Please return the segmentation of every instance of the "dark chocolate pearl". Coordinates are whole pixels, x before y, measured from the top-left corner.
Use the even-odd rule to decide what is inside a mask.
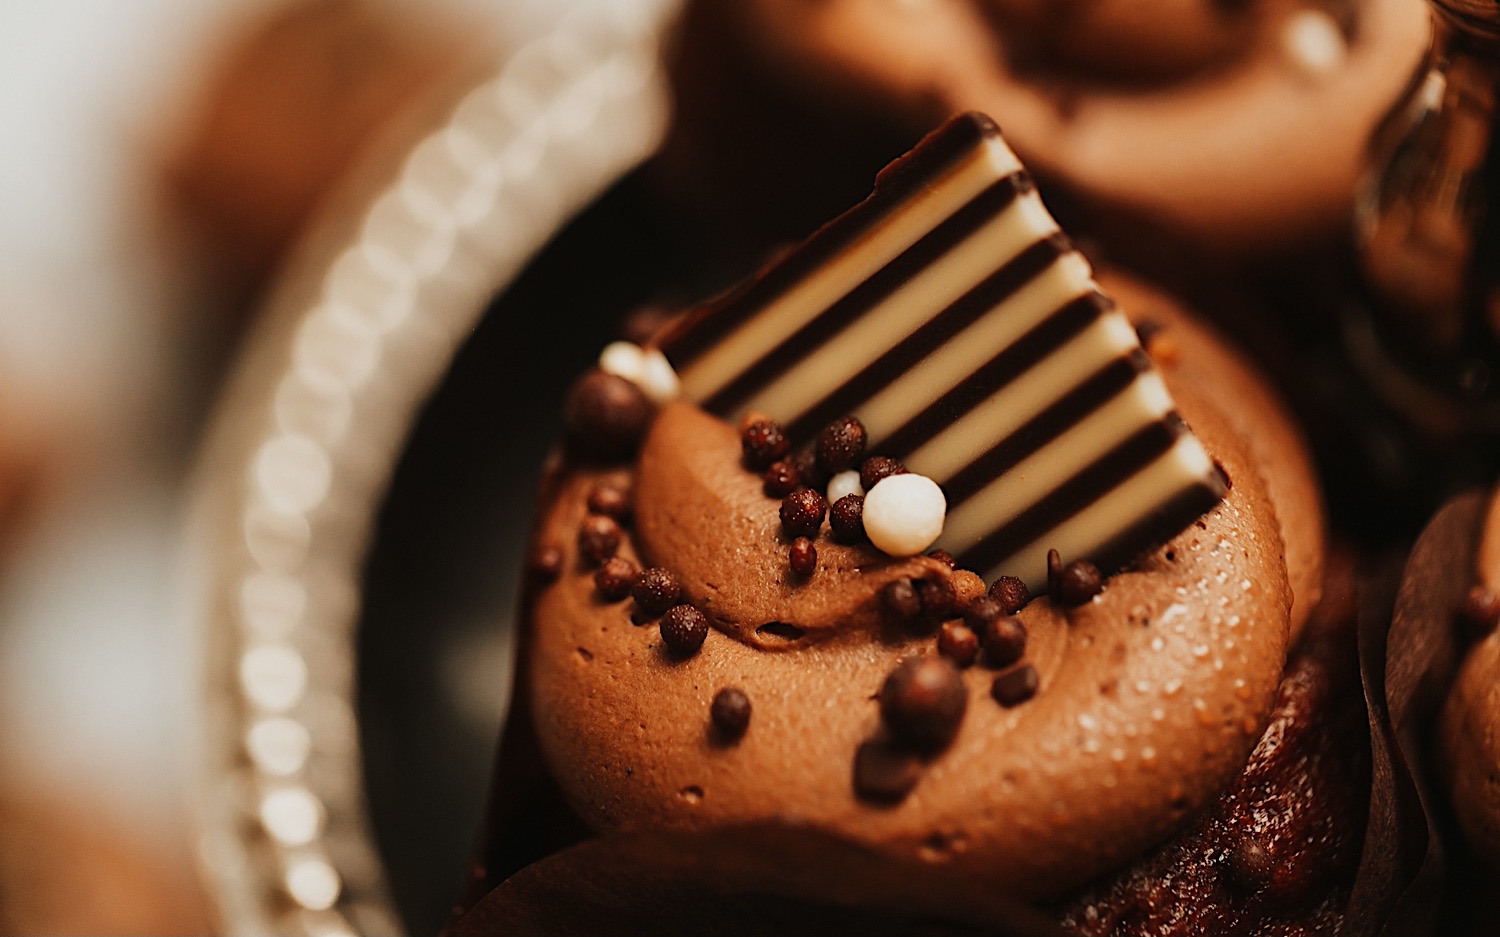
[[[1099,594],[1103,587],[1103,579],[1097,567],[1091,562],[1084,560],[1074,560],[1062,568],[1058,578],[1058,597],[1061,604],[1071,607],[1081,606]]]
[[[967,693],[959,671],[953,662],[943,657],[924,656],[909,658],[896,667],[883,683],[878,696],[881,716],[893,735],[904,743],[927,750],[939,749],[951,742],[961,723],[967,704]]]
[[[1039,687],[1039,677],[1033,665],[1026,664],[998,675],[992,683],[991,694],[997,703],[1006,708],[1011,708],[1027,701],[1034,697]]]
[[[856,543],[864,539],[865,533],[863,518],[864,497],[856,494],[842,496],[832,507],[829,513],[829,521],[834,537],[842,543]]]
[[[624,521],[631,513],[630,494],[619,486],[601,481],[591,489],[587,502],[588,510],[592,513],[606,515]]]
[[[585,517],[579,528],[578,543],[581,554],[591,564],[597,566],[614,555],[623,539],[623,533],[619,525],[613,518],[603,515],[592,514]]]
[[[1060,577],[1062,566],[1059,552],[1055,549],[1049,549],[1047,556],[1047,585],[1049,596],[1053,602],[1058,602],[1060,598]]]
[[[955,559],[949,551],[939,549],[929,552],[927,556],[945,564],[950,570],[956,568],[956,563]]]
[[[637,386],[624,378],[595,369],[579,380],[569,392],[564,409],[566,437],[570,451],[587,459],[606,461],[624,460],[636,450],[655,412],[653,404]]]
[[[864,453],[867,440],[866,430],[856,418],[850,416],[832,422],[819,435],[816,445],[816,458],[819,468],[830,474],[847,470],[861,459]]]
[[[784,530],[788,537],[815,537],[822,524],[826,511],[826,502],[819,493],[808,487],[798,487],[785,497],[780,508],[780,519]]]
[[[966,624],[979,634],[984,634],[987,628],[994,622],[1007,616],[1008,613],[1000,601],[989,595],[981,595],[972,600],[963,611],[963,617]]]
[[[1028,638],[1027,630],[1018,617],[1003,617],[990,622],[981,633],[983,637],[983,645],[987,663],[994,668],[1007,667],[1021,659],[1024,655]]]
[[[1500,595],[1483,585],[1475,585],[1468,592],[1458,612],[1458,618],[1471,637],[1482,637],[1494,630],[1500,621]]]
[[[711,720],[716,729],[727,739],[737,739],[743,735],[748,727],[752,712],[750,699],[745,692],[737,688],[730,687],[719,690],[713,698],[710,709]]]
[[[862,798],[883,803],[896,803],[905,798],[920,780],[921,762],[917,755],[881,740],[869,740],[858,746],[854,760],[853,783],[856,794]]]
[[[881,480],[892,475],[904,474],[908,471],[903,464],[898,461],[885,456],[877,455],[865,460],[860,469],[860,479],[863,489],[868,493]]]
[[[529,563],[530,574],[538,581],[543,582],[553,582],[560,574],[564,563],[564,555],[560,547],[551,544],[540,546],[532,553]]]
[[[781,459],[771,464],[766,470],[763,476],[763,491],[767,496],[780,499],[785,497],[801,485],[801,475],[792,459]]]
[[[660,567],[652,567],[644,570],[636,578],[631,590],[631,595],[642,611],[649,615],[660,615],[677,603],[681,593],[681,587],[675,576],[669,571]]]
[[[881,595],[883,606],[898,620],[904,622],[916,618],[921,612],[920,600],[910,580],[900,579],[888,583],[882,590]]]
[[[789,552],[789,565],[792,572],[797,576],[804,578],[809,577],[815,572],[817,564],[817,551],[812,541],[805,537],[798,537],[792,542]]]
[[[811,449],[803,449],[793,454],[790,458],[799,475],[800,483],[809,487],[819,490],[825,489],[828,481],[831,476],[818,466],[816,457]]]
[[[933,624],[952,616],[959,611],[957,597],[950,582],[945,579],[918,579],[913,584],[920,602],[922,617]]]
[[[981,647],[979,638],[971,628],[955,620],[943,623],[939,632],[937,645],[939,653],[951,660],[960,668],[967,668],[977,660]]]
[[[761,471],[787,454],[791,445],[776,421],[762,419],[753,421],[743,429],[741,436],[741,443],[745,464],[753,470]]]
[[[609,602],[621,601],[630,595],[638,573],[636,565],[630,561],[621,557],[616,556],[607,560],[596,572],[594,578],[597,590],[601,598]]]
[[[1031,596],[1029,589],[1025,583],[1017,577],[1009,576],[1000,576],[990,587],[987,593],[1001,603],[1007,614],[1014,614],[1022,609],[1030,602]]]
[[[1225,882],[1231,889],[1246,895],[1258,893],[1271,881],[1275,871],[1274,859],[1269,849],[1256,838],[1245,838],[1227,852],[1223,867]]]
[[[667,648],[674,656],[685,657],[694,654],[701,648],[707,636],[709,628],[706,617],[696,608],[687,604],[677,604],[667,610],[660,621],[660,633]]]

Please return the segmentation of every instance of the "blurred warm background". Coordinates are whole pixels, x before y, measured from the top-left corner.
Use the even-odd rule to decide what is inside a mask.
[[[367,150],[389,142],[406,120],[552,22],[570,4],[557,0],[0,0],[0,390],[0,933],[209,933],[218,927],[197,868],[186,795],[192,766],[197,640],[179,594],[179,533],[194,446],[239,337],[305,221]]]

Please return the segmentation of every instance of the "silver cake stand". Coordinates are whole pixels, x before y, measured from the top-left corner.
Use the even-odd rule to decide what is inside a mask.
[[[391,865],[382,855],[358,713],[360,624],[370,609],[365,566],[382,507],[420,413],[497,293],[505,289],[564,224],[660,145],[667,118],[667,94],[659,56],[660,37],[677,4],[671,0],[594,0],[509,58],[498,73],[472,90],[360,198],[324,218],[278,287],[236,371],[207,441],[198,477],[190,539],[192,600],[205,637],[198,808],[203,856],[227,931],[240,934],[392,934],[428,926],[398,912]],[[508,607],[478,612],[491,639],[492,698],[502,708],[511,665]],[[460,862],[447,876],[457,895],[463,869]],[[421,706],[417,697],[385,704]]]

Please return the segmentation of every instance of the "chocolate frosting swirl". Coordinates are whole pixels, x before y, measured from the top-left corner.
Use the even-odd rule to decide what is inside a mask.
[[[1225,502],[1162,548],[1115,576],[1099,599],[1069,614],[1037,599],[1020,615],[1031,633],[1027,659],[1040,673],[1040,692],[1027,704],[1005,710],[986,698],[992,673],[981,667],[963,673],[972,702],[954,743],[928,763],[912,795],[893,807],[856,799],[849,779],[853,753],[880,725],[874,697],[888,671],[932,642],[882,627],[874,596],[892,578],[962,579],[940,562],[923,557],[895,561],[868,549],[818,541],[822,568],[806,583],[789,582],[775,502],[761,494],[758,478],[740,468],[734,429],[683,403],[660,413],[637,460],[635,528],[620,552],[633,560],[671,568],[714,627],[699,654],[681,661],[664,653],[654,626],[633,625],[627,606],[600,601],[573,545],[597,472],[577,470],[558,478],[538,534],[567,553],[564,576],[533,598],[529,671],[539,739],[553,771],[581,817],[602,832],[654,828],[696,831],[761,822],[799,822],[913,867],[941,863],[1025,897],[1053,894],[1080,883],[1161,840],[1233,780],[1262,731],[1282,674],[1290,636],[1313,597],[1294,590],[1319,579],[1323,533],[1316,491],[1289,422],[1245,366],[1163,297],[1126,282],[1130,308],[1148,308],[1179,344],[1164,374],[1181,411],[1234,482]],[[749,730],[737,744],[725,745],[708,729],[709,700],[725,685],[744,689],[755,707]]]

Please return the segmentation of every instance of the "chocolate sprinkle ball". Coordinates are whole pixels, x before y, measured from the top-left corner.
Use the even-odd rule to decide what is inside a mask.
[[[709,628],[706,617],[695,607],[685,604],[678,604],[667,610],[660,621],[660,633],[667,648],[674,656],[685,657],[695,654],[702,646],[707,636]]]
[[[786,496],[780,508],[780,517],[783,529],[788,537],[815,537],[822,524],[826,511],[826,503],[822,495],[809,487],[799,487]]]
[[[860,470],[860,477],[861,485],[866,492],[870,491],[879,481],[892,475],[904,474],[908,471],[903,464],[898,461],[885,456],[876,455],[865,460]]]
[[[837,420],[827,426],[818,437],[815,452],[817,464],[822,471],[831,474],[847,470],[858,462],[864,454],[867,441],[866,430],[858,420],[852,416]]]
[[[913,586],[919,599],[922,616],[926,623],[933,625],[955,614],[959,610],[957,598],[950,583],[944,579],[920,579],[913,582]]]
[[[720,689],[713,698],[710,709],[710,714],[713,725],[726,739],[736,740],[744,735],[748,727],[752,712],[750,699],[744,691],[734,687]]]
[[[1012,708],[1025,702],[1034,697],[1039,687],[1039,677],[1033,665],[1026,664],[998,675],[992,684],[991,695],[1002,707]]]
[[[763,476],[763,491],[768,497],[784,498],[802,484],[802,476],[793,459],[781,459],[771,464],[766,470]]]
[[[943,624],[939,632],[937,645],[939,653],[953,662],[960,668],[966,668],[974,664],[978,657],[981,647],[980,640],[974,631],[966,625],[955,621],[950,621]]]
[[[535,549],[528,564],[531,575],[539,582],[552,582],[560,575],[564,561],[563,551],[555,545],[544,545]]]
[[[601,564],[615,554],[623,539],[623,533],[617,522],[611,517],[594,514],[586,517],[581,524],[578,537],[578,543],[581,554],[589,563],[596,566]]]
[[[989,665],[997,668],[1010,666],[1020,660],[1024,655],[1029,635],[1023,623],[1017,617],[1002,617],[988,623],[982,632],[984,652]]]
[[[794,575],[804,578],[810,577],[815,571],[817,566],[817,551],[812,541],[805,537],[798,537],[792,543],[789,552],[789,566]]]
[[[1007,616],[1008,612],[1000,601],[988,595],[981,595],[970,602],[963,612],[964,621],[972,629],[978,633],[983,634],[988,627],[996,621]]]
[[[880,740],[869,740],[859,746],[855,754],[853,783],[857,795],[865,799],[887,803],[897,803],[907,796],[920,779],[921,761],[916,755]]]
[[[921,613],[921,603],[910,580],[903,580],[890,581],[882,590],[881,596],[882,604],[898,621],[905,622],[916,618]]]
[[[887,677],[878,694],[881,716],[895,738],[906,744],[925,750],[941,749],[951,742],[957,732],[967,706],[967,693],[959,671],[953,662],[943,657],[924,656],[906,659]]]
[[[755,471],[762,471],[778,460],[784,457],[790,450],[790,445],[779,424],[771,420],[762,419],[753,421],[746,426],[741,435],[741,445],[746,466]]]
[[[1001,576],[989,587],[989,595],[1000,602],[1007,614],[1015,614],[1025,607],[1030,602],[1031,596],[1029,589],[1023,581],[1016,577],[1010,576]]]
[[[1080,606],[1090,601],[1103,590],[1103,578],[1098,569],[1094,564],[1085,560],[1075,560],[1063,567],[1058,577],[1057,598],[1064,606],[1075,607]]]
[[[655,406],[636,385],[626,379],[595,369],[583,376],[569,392],[564,409],[565,433],[569,452],[586,459],[609,462],[624,460],[635,452],[655,413]]]
[[[929,552],[927,556],[945,564],[951,570],[956,568],[956,563],[955,559],[949,551],[939,549]]]
[[[639,571],[635,564],[626,559],[617,556],[609,559],[596,571],[594,578],[597,591],[602,599],[608,602],[619,601],[629,597]]]
[[[605,482],[599,482],[590,492],[587,502],[588,510],[592,513],[606,515],[625,522],[631,512],[631,502],[629,493],[619,486]]]
[[[865,538],[863,518],[864,497],[856,494],[842,496],[829,511],[829,521],[834,537],[841,542],[848,544],[856,543]]]
[[[636,578],[631,590],[631,595],[642,611],[649,615],[661,615],[676,604],[681,594],[680,584],[672,572],[660,567],[650,567],[640,573]]]

